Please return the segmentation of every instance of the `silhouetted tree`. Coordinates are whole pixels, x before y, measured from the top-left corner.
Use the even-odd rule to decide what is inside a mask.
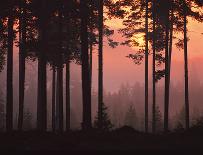
[[[164,93],[165,91],[164,100],[164,131],[167,132],[168,130],[168,118],[169,114],[168,116],[169,108],[169,78],[168,73],[169,65],[168,61],[169,63],[169,51],[168,47],[169,43],[169,15],[170,5],[170,1],[168,0],[165,2],[160,2],[162,6],[163,15],[162,17],[164,20],[165,36],[165,89]]]
[[[80,6],[81,24],[81,51],[82,69],[82,89],[83,107],[83,119],[82,126],[83,130],[86,130],[91,129],[92,125],[91,120],[91,91],[89,66],[88,47],[88,33],[87,29],[88,21],[88,1],[86,0],[82,1],[80,1]]]
[[[46,75],[46,50],[47,40],[46,36],[47,32],[48,12],[47,4],[48,4],[46,0],[42,0],[37,4],[39,8],[38,18],[39,32],[39,48],[38,67],[38,86],[37,105],[37,129],[41,131],[45,131],[47,127],[47,93],[46,88],[47,84]]]
[[[185,79],[185,111],[186,109],[185,116],[186,123],[185,126],[186,124],[186,129],[189,129],[189,118],[190,120],[189,115],[189,96],[188,81],[188,53],[187,40],[188,42],[187,33],[187,9],[186,2],[187,1],[183,0],[183,6],[184,22],[184,63]]]
[[[53,132],[55,132],[56,126],[56,117],[55,119],[56,115],[55,117],[56,111],[56,71],[55,67],[51,68],[53,69],[52,72],[52,128]]]
[[[7,58],[7,87],[6,104],[6,130],[10,132],[11,131],[13,130],[13,47],[14,33],[14,29],[13,29],[15,17],[14,16],[14,1],[11,1],[8,6],[8,24],[7,22],[8,30],[8,35]]]
[[[130,127],[136,128],[137,122],[138,124],[137,120],[137,116],[136,111],[133,105],[130,105],[125,115],[125,125],[132,126]]]
[[[149,53],[148,46],[148,0],[146,0],[145,3],[145,8],[146,6],[145,13],[146,13],[145,18],[145,131],[148,132],[148,51]]]
[[[25,130],[29,130],[32,129],[32,115],[29,110],[26,110],[24,114],[24,125],[23,125],[25,129]]]
[[[180,25],[179,32],[180,30],[183,34],[183,40],[179,40],[178,44],[177,42],[178,47],[183,48],[184,50],[184,69],[185,77],[184,75],[185,83],[185,96],[184,94],[185,100],[185,125],[186,129],[188,129],[190,125],[189,119],[190,121],[189,110],[189,95],[188,72],[188,50],[187,43],[189,39],[187,33],[187,24],[188,22],[187,17],[191,17],[196,20],[200,22],[202,22],[202,14],[199,8],[202,7],[202,1],[196,0],[192,1],[182,0],[181,0],[176,2],[176,12],[178,12],[179,21]],[[194,7],[198,8],[195,10],[191,9]]]
[[[158,105],[157,105],[155,109],[155,119],[156,125],[155,123],[156,127],[154,128],[156,128],[155,132],[161,132],[163,129],[163,121],[162,114]]]
[[[103,0],[99,0],[98,12],[99,16],[98,19],[99,17],[99,22],[98,26],[99,24],[98,30],[99,28],[99,55],[98,53],[99,57],[98,63],[99,68],[98,71],[99,69],[98,80],[98,127],[102,129],[103,128],[102,125],[102,116],[103,110],[102,112],[103,96]]]
[[[100,123],[98,118],[99,114],[97,115],[95,120],[94,123],[94,127],[99,130],[102,131],[110,131],[108,130],[112,129],[113,126],[110,119],[109,118],[107,111],[107,108],[103,102],[102,104],[102,110],[101,121]]]
[[[24,103],[24,96],[25,78],[25,65],[26,51],[25,47],[26,41],[26,1],[22,0],[20,0],[19,5],[19,108],[18,125],[18,130],[22,130],[23,125],[23,121]]]
[[[156,131],[156,118],[155,120],[156,114],[155,115],[156,105],[156,81],[155,77],[156,71],[156,49],[155,45],[156,41],[156,31],[155,33],[156,25],[156,0],[153,0],[152,4],[153,6],[152,14],[153,18],[153,41],[152,45],[153,51],[152,66],[152,93],[153,98],[152,101],[153,99],[152,108],[152,132],[155,133]]]

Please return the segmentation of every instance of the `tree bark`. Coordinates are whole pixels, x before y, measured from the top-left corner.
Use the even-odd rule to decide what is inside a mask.
[[[147,134],[148,130],[148,0],[146,0],[146,8],[145,23],[145,131]]]
[[[164,103],[165,103],[164,106],[164,132],[168,132],[168,117],[169,111],[168,113],[169,109],[169,50],[168,46],[169,42],[169,8],[167,8],[166,12],[166,16],[165,31],[166,35],[165,42],[165,88]],[[169,4],[169,2],[167,1],[168,2],[167,7]]]
[[[68,59],[66,63],[66,131],[69,131],[70,129],[70,120],[71,122],[70,117],[70,61],[68,56]]]
[[[152,88],[153,87],[152,91],[153,97],[152,112],[152,132],[155,133],[156,131],[156,78],[155,80],[156,75],[155,77],[156,71],[156,31],[155,33],[156,27],[156,12],[155,14],[156,8],[155,9],[156,4],[156,0],[153,0],[153,48],[152,46],[153,50],[153,55],[152,70],[153,78],[152,80],[153,84]]]
[[[98,83],[98,128],[101,129],[102,129],[103,124],[101,123],[103,122],[102,119],[103,110],[102,106],[103,102],[103,0],[99,0],[99,50],[98,59],[99,57],[98,64],[99,68]]]
[[[63,67],[61,66],[57,68],[57,90],[58,94],[57,96],[58,112],[58,119],[59,123],[58,121],[59,129],[58,127],[59,132],[63,132]]]
[[[73,6],[73,1],[71,0],[72,1],[67,1],[67,30],[68,34],[67,39],[67,52],[66,50],[67,54],[66,67],[66,130],[67,132],[70,131],[71,125],[71,112],[70,105],[71,107],[70,92],[70,58],[71,54],[70,45],[70,38],[71,24],[70,26],[71,20],[71,15],[70,17],[71,10]]]
[[[59,31],[58,29],[59,33],[59,43],[58,45],[59,59],[57,71],[57,83],[58,99],[57,97],[58,102],[59,110],[58,108],[59,112],[59,132],[63,132],[63,126],[64,128],[63,121],[64,120],[63,113],[63,50],[62,46],[63,39],[62,37],[63,33],[62,28],[63,30],[63,9],[62,5],[63,5],[61,2],[60,6],[61,4],[59,12]]]
[[[174,11],[172,6],[171,11],[171,15],[170,30],[170,36],[169,51],[169,86],[170,86],[171,72],[171,63],[172,55],[173,41],[173,24],[174,20],[173,15]],[[169,97],[170,95],[170,89],[169,91]]]
[[[52,78],[52,129],[54,133],[56,129],[56,73],[55,66],[53,66],[53,68],[52,75],[53,73]]]
[[[91,39],[90,37],[90,42],[89,47],[90,45],[89,49],[90,47],[89,52],[89,61],[90,75],[90,79],[91,89],[92,87],[92,64],[93,50],[93,44]],[[90,32],[92,35],[93,31],[92,26]]]
[[[184,1],[184,10],[183,8],[184,12],[184,62],[185,78],[185,125],[186,129],[189,129],[189,91],[188,86],[189,88],[188,83],[188,55],[187,40],[187,17],[186,4],[185,0]]]
[[[10,14],[8,20],[8,45],[7,62],[7,87],[6,102],[7,100],[6,107],[6,130],[9,132],[13,130],[13,42],[14,32],[13,28],[14,22],[13,11],[11,7]]]
[[[18,130],[20,130],[21,131],[23,127],[24,111],[24,96],[25,78],[25,59],[26,51],[25,47],[26,41],[26,16],[25,3],[23,3],[23,8],[19,8],[24,12],[21,15],[21,17],[19,23],[19,30],[20,28],[19,37],[20,42],[19,49],[19,109],[18,126]]]
[[[38,86],[37,109],[37,129],[40,131],[46,131],[47,127],[47,93],[46,88],[47,84],[46,70],[46,53],[45,55],[46,47],[46,23],[47,19],[46,12],[46,1],[44,0],[41,3],[41,12],[45,12],[39,17],[39,36],[40,48],[40,52],[38,60]]]
[[[80,0],[80,4],[81,22],[81,51],[82,69],[82,91],[83,109],[83,116],[82,129],[84,130],[88,130],[92,128],[91,117],[91,97],[90,78],[89,66],[88,49],[88,33],[87,29],[88,21],[88,13],[87,0],[82,0],[81,2]]]
[[[47,101],[46,84],[46,62],[45,57],[41,55],[39,59],[38,60],[38,96],[37,113],[37,129],[40,131],[46,131],[47,125]]]

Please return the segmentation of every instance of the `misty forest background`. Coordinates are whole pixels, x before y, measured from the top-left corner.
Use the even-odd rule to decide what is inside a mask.
[[[194,64],[188,66],[188,46],[189,38],[187,26],[191,19],[200,23],[203,21],[202,0],[86,0],[8,0],[2,0],[0,6],[0,88],[0,131],[20,130],[65,131],[82,129],[87,131],[93,127],[102,130],[109,130],[125,126],[131,126],[137,130],[154,133],[182,128],[188,128],[202,121],[203,113],[202,99],[203,86],[200,72]],[[123,48],[123,46],[129,46],[130,54],[124,55],[122,59],[128,59],[137,67],[143,66],[144,74],[142,80],[118,83],[118,90],[110,90],[111,84],[104,88],[107,79],[102,79],[105,72],[103,61],[103,52],[116,52],[116,48]],[[179,55],[184,55],[184,76],[178,78],[183,80],[178,82],[171,74],[171,69],[178,68],[180,64],[172,65],[173,53],[179,51]],[[123,23],[122,28],[116,30],[105,23],[118,19]],[[141,72],[130,72],[132,77],[140,76]],[[112,57],[112,65],[119,65],[119,63],[114,64],[114,58]],[[98,66],[93,65],[97,62]]]

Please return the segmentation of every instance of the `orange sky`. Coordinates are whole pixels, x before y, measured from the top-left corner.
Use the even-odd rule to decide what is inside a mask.
[[[144,83],[144,66],[143,64],[139,66],[134,64],[131,60],[125,57],[130,53],[135,52],[135,49],[124,46],[120,46],[114,49],[110,48],[105,42],[104,49],[104,86],[107,91],[115,91],[119,88],[122,83],[127,83],[134,84],[135,82],[139,82]],[[191,69],[191,65],[196,66],[196,70],[200,71],[200,75],[203,76],[202,72],[203,58],[203,37],[202,32],[203,24],[195,22],[190,19],[188,26],[190,41],[188,42],[188,46],[189,66]],[[172,60],[172,76],[174,76],[174,82],[181,81],[183,80],[183,51],[179,51],[178,49],[174,48]],[[93,63],[93,87],[97,90],[97,74],[98,68],[97,47],[95,47]],[[107,25],[116,30],[117,29],[122,27],[122,21],[114,19],[108,22],[107,20]],[[123,40],[120,34],[116,32],[114,36],[114,40],[119,41]],[[15,57],[18,57],[18,51],[15,47]],[[151,69],[149,66],[149,79],[151,79]],[[150,58],[150,67],[152,62]],[[190,73],[190,78],[191,76],[194,76]],[[191,71],[189,69],[189,74]]]
[[[135,52],[135,49],[123,46],[120,46],[114,49],[112,49],[105,44],[104,51],[104,85],[107,90],[117,90],[120,85],[127,82],[132,84],[136,82],[143,82],[144,76],[144,66],[143,64],[139,66],[134,64],[132,61],[125,57],[127,54]],[[202,70],[201,65],[203,61],[203,40],[202,29],[203,25],[202,24],[189,19],[188,30],[188,35],[190,39],[188,43],[189,68],[196,65],[197,70]],[[173,49],[172,66],[173,66],[172,71],[172,76],[174,76],[174,82],[181,81],[183,80],[183,54],[183,50],[180,51],[174,47]],[[122,21],[114,19],[107,22],[107,25],[116,30],[122,27]],[[94,59],[94,73],[93,82],[97,87],[97,54],[95,54]],[[122,40],[121,35],[116,33],[114,36],[114,40]],[[151,70],[149,70],[149,77],[151,80]],[[151,65],[151,58],[150,60],[150,67]]]

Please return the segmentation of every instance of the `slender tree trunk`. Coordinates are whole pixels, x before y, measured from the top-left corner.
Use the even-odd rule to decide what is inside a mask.
[[[80,1],[81,20],[81,48],[82,56],[81,54],[82,66],[82,90],[83,108],[83,116],[82,129],[84,130],[88,130],[92,128],[91,117],[91,97],[90,78],[89,66],[88,49],[88,33],[87,29],[88,21],[88,14],[87,0],[84,0]]]
[[[59,132],[63,132],[63,68],[61,64],[57,69],[57,89],[58,95],[57,95],[58,111],[58,118]]]
[[[148,0],[146,0],[146,8],[145,23],[145,32],[146,30],[145,35],[145,131],[147,134],[148,130]]]
[[[8,45],[7,62],[7,89],[6,102],[7,100],[6,107],[6,130],[9,132],[13,130],[13,42],[14,32],[13,27],[14,23],[14,19],[12,11],[12,7],[11,9],[10,16],[9,15],[8,24]]]
[[[98,53],[99,59],[98,64],[99,68],[98,83],[98,125],[99,129],[102,129],[103,124],[101,123],[103,122],[102,119],[103,110],[102,106],[103,102],[103,0],[99,0],[99,55]]]
[[[40,58],[38,60],[38,96],[37,113],[37,129],[40,131],[46,131],[47,125],[47,102],[46,85],[46,61],[44,56],[40,56]]]
[[[69,131],[70,129],[70,61],[68,57],[68,61],[66,63],[66,131]]]
[[[184,62],[185,78],[185,123],[186,129],[189,129],[189,96],[188,81],[188,55],[187,40],[187,19],[186,4],[185,0],[184,1]]]
[[[171,11],[171,15],[170,13],[171,18],[170,25],[170,31],[169,35],[170,33],[169,38],[170,38],[169,43],[169,56],[168,60],[169,58],[168,63],[169,63],[168,66],[168,103],[170,103],[170,90],[171,76],[171,65],[172,57],[173,43],[173,28],[174,16],[173,18],[174,14],[173,6],[172,4]],[[173,1],[172,2],[173,4]]]
[[[59,53],[59,60],[60,60],[58,65],[59,65],[57,69],[57,84],[58,98],[57,98],[59,106],[59,132],[63,132],[63,126],[64,128],[63,122],[64,118],[63,117],[63,54],[62,43],[63,39],[62,37],[63,33],[62,28],[63,30],[63,9],[62,5],[63,5],[61,2],[61,6],[59,12],[59,41],[58,47]]]
[[[24,104],[24,95],[25,79],[25,56],[26,48],[25,50],[26,36],[26,14],[24,6],[23,9],[23,14],[21,15],[20,24],[20,28],[19,37],[20,41],[19,52],[19,109],[18,126],[18,130],[22,130],[23,126],[23,122]]]
[[[166,15],[165,34],[166,32],[165,47],[165,88],[164,103],[165,103],[164,106],[164,131],[167,132],[168,132],[168,117],[169,111],[168,113],[169,109],[169,50],[168,46],[169,42],[169,8],[167,8]]]
[[[71,110],[70,106],[71,108],[70,92],[70,55],[71,57],[70,42],[71,27],[70,23],[71,25],[71,17],[70,15],[73,4],[72,0],[71,1],[67,1],[67,30],[68,34],[66,35],[68,35],[67,40],[67,52],[66,69],[66,130],[67,132],[70,131],[71,125]]]
[[[55,113],[56,111],[55,116],[55,129],[58,133],[59,129],[59,95],[58,86],[59,88],[58,84],[59,86],[58,81],[58,68],[57,66],[56,73],[56,109]]]
[[[156,12],[155,14],[156,8],[156,0],[153,0],[153,48],[152,46],[153,50],[153,58],[152,67],[153,81],[152,79],[153,85],[153,90],[151,91],[153,91],[152,95],[153,93],[153,97],[152,112],[152,132],[155,133],[156,131],[156,78],[155,80],[156,75],[155,77],[156,71],[156,31],[155,33],[156,27]]]
[[[43,0],[42,3],[41,9],[45,12],[44,14],[40,16],[39,21],[39,34],[40,50],[40,54],[38,60],[38,92],[37,103],[37,129],[40,131],[46,131],[47,125],[47,93],[46,89],[47,85],[46,69],[46,53],[45,55],[46,48],[46,9],[45,10],[46,2],[47,1]]]
[[[93,40],[92,36],[94,32],[93,31],[93,20],[92,19],[94,15],[93,16],[93,12],[91,12],[90,19],[90,36],[89,41],[90,39],[89,46],[89,65],[90,79],[90,85],[91,99],[92,101],[92,71],[93,57]]]
[[[172,6],[171,11],[171,15],[170,30],[170,36],[169,51],[169,67],[168,65],[169,69],[169,86],[170,86],[171,72],[171,63],[172,55],[173,41],[173,24],[174,20],[173,15],[174,17],[173,12],[174,14],[173,8]],[[169,97],[170,95],[170,87],[169,89]]]
[[[55,129],[56,125],[56,73],[55,66],[53,66],[53,69],[52,74],[53,72],[52,79],[52,129],[54,133],[56,129],[56,127]]]
[[[91,87],[92,89],[92,64],[93,50],[93,44],[91,38],[90,40],[90,44],[89,47],[90,45],[89,49],[90,47],[89,52],[89,61],[90,75],[90,79]],[[90,32],[92,35],[93,32],[92,27],[90,31],[92,32]]]

